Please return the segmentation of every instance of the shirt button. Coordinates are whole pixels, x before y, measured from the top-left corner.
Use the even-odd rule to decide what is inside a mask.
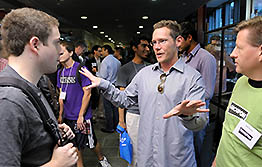
[[[159,117],[156,117],[156,120],[159,120]]]

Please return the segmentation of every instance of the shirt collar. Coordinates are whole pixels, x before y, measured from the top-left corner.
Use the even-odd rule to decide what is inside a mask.
[[[182,73],[184,72],[184,68],[185,64],[183,60],[180,58],[179,58],[175,64],[171,67],[168,73],[169,74],[173,71],[175,70],[180,72]],[[159,63],[155,63],[152,68],[153,71],[158,71],[156,70],[162,71]]]
[[[193,57],[196,56],[196,55],[200,48],[201,47],[199,43],[195,46],[195,47],[189,54],[193,56]]]

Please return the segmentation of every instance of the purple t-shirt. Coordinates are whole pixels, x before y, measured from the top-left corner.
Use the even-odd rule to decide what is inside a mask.
[[[82,83],[82,87],[81,86],[76,76],[77,68],[79,64],[78,62],[74,62],[73,66],[70,68],[65,68],[58,70],[57,75],[57,86],[58,88],[62,88],[62,92],[66,92],[66,97],[64,101],[64,118],[71,120],[77,120],[81,108],[82,102],[82,98],[84,94],[83,89],[81,88],[86,86],[91,84],[91,81],[86,77],[81,74],[80,75]],[[85,120],[89,119],[92,117],[91,104],[91,100],[88,105],[87,110],[85,116],[84,115]]]

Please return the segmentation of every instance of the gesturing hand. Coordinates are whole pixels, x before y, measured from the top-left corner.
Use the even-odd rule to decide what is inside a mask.
[[[98,86],[100,84],[101,80],[101,78],[95,76],[85,68],[83,66],[80,71],[79,69],[79,72],[91,80],[92,84],[88,86],[87,85],[87,89],[93,88]]]
[[[203,102],[200,100],[191,100],[193,101],[187,100],[185,100],[176,106],[170,111],[166,114],[163,115],[164,120],[165,119],[169,118],[173,116],[177,116],[182,114],[185,115],[192,115],[198,112],[209,112],[209,109],[204,109],[198,108],[205,105],[205,102]]]

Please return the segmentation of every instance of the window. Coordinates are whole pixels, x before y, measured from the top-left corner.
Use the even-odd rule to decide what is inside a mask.
[[[257,16],[262,16],[262,1],[260,0],[253,0],[252,3],[251,14],[251,18]]]

